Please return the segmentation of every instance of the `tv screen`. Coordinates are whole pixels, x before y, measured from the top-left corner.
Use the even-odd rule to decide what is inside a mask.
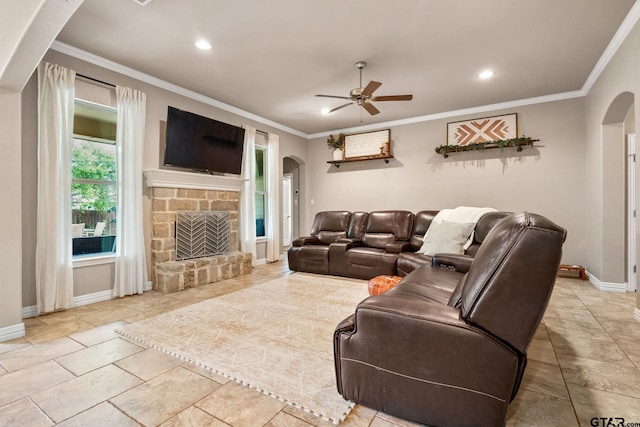
[[[220,173],[241,174],[244,139],[245,129],[169,106],[167,115],[166,138],[166,144],[164,158],[164,165],[186,168],[213,173]]]

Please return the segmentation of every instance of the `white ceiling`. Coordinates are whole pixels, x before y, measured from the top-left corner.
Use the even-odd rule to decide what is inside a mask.
[[[59,41],[310,135],[327,131],[430,115],[481,106],[582,90],[594,68],[633,5],[634,0],[327,0],[179,0],[153,0],[144,7],[132,0],[85,0],[58,36]],[[354,63],[361,60],[369,63],[363,72],[363,84],[375,80],[383,83],[374,95],[414,94],[413,102],[375,102],[381,113],[374,117],[355,104],[326,116],[319,113],[322,108],[340,106],[345,100],[314,97],[319,94],[348,96],[350,90],[359,86],[359,75]],[[199,38],[207,39],[214,47],[208,51],[198,51],[193,44]],[[488,81],[481,81],[476,75],[486,67],[495,70],[495,77]]]

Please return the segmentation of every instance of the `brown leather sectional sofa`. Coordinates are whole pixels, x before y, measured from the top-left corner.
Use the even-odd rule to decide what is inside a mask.
[[[434,266],[426,265],[412,271],[399,284],[382,295],[369,297],[359,304],[354,313],[337,326],[334,336],[334,357],[338,391],[347,399],[410,420],[434,426],[504,426],[508,406],[517,393],[527,362],[526,351],[545,312],[554,284],[567,231],[542,216],[526,213],[509,215],[498,221],[479,247],[466,273],[439,267],[438,255],[434,255]]]
[[[435,426],[504,426],[508,406],[518,391],[527,362],[527,349],[544,314],[554,285],[567,231],[543,216],[529,213],[492,212],[483,216],[476,224],[473,243],[463,255],[436,254],[430,257],[414,253],[435,215],[435,211],[422,211],[413,216],[408,213],[368,213],[377,218],[370,227],[365,214],[359,214],[354,229],[348,212],[342,212],[342,223],[332,221],[337,217],[335,213],[321,213],[314,223],[312,236],[296,243],[289,253],[290,267],[294,269],[364,278],[391,273],[392,258],[396,261],[396,273],[405,276],[399,284],[382,295],[368,297],[357,306],[354,313],[337,326],[334,335],[334,354],[337,388],[344,398],[408,420]],[[348,253],[355,248],[364,248],[352,256]],[[327,246],[315,251],[306,246]]]
[[[290,270],[368,279],[381,275],[392,275],[405,276],[418,267],[432,262],[432,257],[417,252],[422,245],[424,236],[438,211],[426,210],[415,213],[402,210],[390,210],[370,212],[325,211],[317,213],[309,236],[301,237],[294,240],[288,252],[288,261]],[[492,212],[484,215],[478,222],[474,230],[474,240],[464,254],[441,257],[441,262],[461,271],[466,271],[483,240],[497,221],[510,213],[506,212]]]

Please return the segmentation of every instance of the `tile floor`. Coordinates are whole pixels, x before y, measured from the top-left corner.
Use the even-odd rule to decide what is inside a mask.
[[[26,337],[0,344],[0,425],[5,426],[186,426],[250,426],[324,427],[330,424],[283,403],[153,349],[144,348],[123,339],[112,330],[118,326],[289,274],[285,262],[255,268],[250,275],[168,295],[152,291],[144,294],[85,306],[62,312],[26,319]],[[590,426],[592,417],[624,418],[627,423],[640,423],[640,322],[634,319],[635,294],[621,294],[600,292],[588,283],[576,279],[559,278],[549,308],[529,350],[529,363],[519,394],[509,407],[507,426]],[[342,426],[396,427],[416,425],[358,405]]]

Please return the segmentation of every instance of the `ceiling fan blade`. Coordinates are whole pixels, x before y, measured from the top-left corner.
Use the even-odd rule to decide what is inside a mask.
[[[362,92],[363,97],[364,96],[370,96],[374,91],[380,87],[382,83],[374,81],[370,81],[367,85]]]
[[[372,104],[367,102],[366,102],[362,104],[362,107],[371,115],[375,115],[381,112]]]
[[[327,114],[329,114],[345,107],[349,106],[353,104],[354,103],[350,102],[337,107],[330,110],[329,110]]]
[[[351,99],[350,97],[342,96],[327,95],[317,94],[316,97],[324,97],[331,98],[346,99],[350,100]]]
[[[372,101],[408,101],[412,100],[413,96],[413,95],[408,94],[410,95],[398,95],[384,96],[380,96],[372,98]]]

